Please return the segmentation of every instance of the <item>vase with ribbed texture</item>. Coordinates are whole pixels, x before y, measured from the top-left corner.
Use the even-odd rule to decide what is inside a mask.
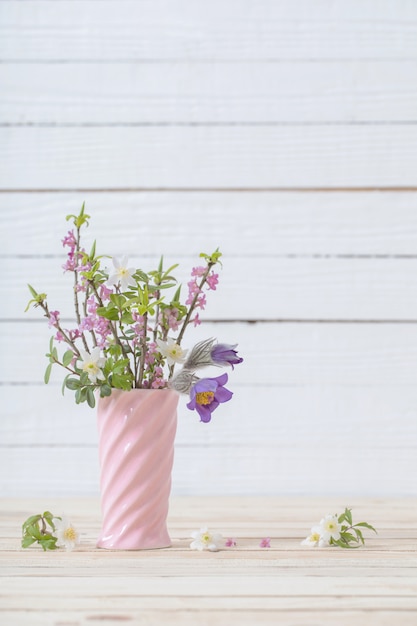
[[[102,527],[97,546],[101,548],[127,550],[151,549],[169,547],[171,543],[167,528],[167,520],[177,420],[178,394],[171,389],[157,390],[135,389],[128,391],[113,389],[110,396],[99,399],[97,410],[99,441],[100,479],[102,518]]]

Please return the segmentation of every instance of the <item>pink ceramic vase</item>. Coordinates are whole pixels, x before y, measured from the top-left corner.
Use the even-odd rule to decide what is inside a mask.
[[[97,544],[99,548],[133,550],[169,547],[171,543],[166,524],[170,492],[177,418],[178,394],[171,390],[157,390],[135,389],[128,391],[113,389],[111,396],[99,399],[97,411],[98,419],[101,499],[102,515],[102,528]]]

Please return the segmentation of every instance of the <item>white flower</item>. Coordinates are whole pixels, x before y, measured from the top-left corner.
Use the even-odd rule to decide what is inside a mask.
[[[340,537],[341,524],[338,523],[338,515],[326,515],[320,522],[320,529],[321,538],[324,542],[329,543],[331,539],[335,540],[337,541]]]
[[[157,339],[157,343],[160,351],[162,355],[166,358],[169,365],[173,365],[177,363],[184,363],[187,351],[188,350],[183,350],[175,341],[174,339],[168,338],[166,342],[162,341],[161,339]]]
[[[204,550],[215,551],[219,551],[219,545],[222,541],[222,535],[217,533],[211,533],[207,527],[203,527],[199,531],[195,531],[190,535],[194,540],[190,545],[190,549],[202,551]]]
[[[136,286],[136,282],[133,277],[133,274],[136,272],[135,268],[127,268],[128,261],[128,257],[124,256],[121,262],[115,257],[112,258],[113,263],[115,270],[113,274],[109,276],[108,280],[106,281],[108,285],[112,286],[120,284],[120,287],[122,292],[127,290],[129,286]]]
[[[96,347],[92,349],[91,354],[87,353],[84,349],[80,349],[80,354],[82,362],[81,367],[82,371],[87,373],[89,380],[93,383],[97,383],[97,378],[101,380],[106,379],[101,369],[105,365],[106,359],[100,356],[100,347]]]
[[[305,545],[309,547],[327,547],[330,545],[329,541],[323,538],[321,526],[315,526],[311,528],[311,534],[304,539],[301,543],[301,545]]]
[[[53,518],[57,540],[56,545],[60,547],[65,547],[67,551],[73,550],[76,545],[80,543],[80,538],[79,534],[69,520],[64,514],[61,519],[57,518]]]
[[[316,547],[320,545],[321,539],[321,527],[317,526],[315,526],[311,528],[311,534],[304,539],[301,543],[301,545],[305,545],[311,547]]]

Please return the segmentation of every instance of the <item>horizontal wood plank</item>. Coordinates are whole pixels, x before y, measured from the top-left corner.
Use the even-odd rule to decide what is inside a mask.
[[[84,230],[83,240],[88,250],[96,238],[99,250],[111,254],[120,249],[142,257],[163,255],[175,260],[180,252],[196,258],[201,251],[210,252],[219,246],[224,254],[224,275],[227,271],[230,256],[246,256],[249,267],[253,257],[292,255],[335,256],[366,255],[393,256],[417,255],[417,193],[409,192],[398,193],[392,192],[352,193],[240,192],[90,193],[0,193],[0,207],[3,228],[0,233],[1,249],[0,256],[62,255],[61,240],[71,226],[65,220],[65,215],[77,213],[84,201],[91,218],[89,229]],[[33,259],[27,258],[28,269],[21,268],[27,280]]]
[[[340,127],[293,126],[271,127],[167,127],[20,128],[0,128],[0,158],[3,164],[0,174],[0,189],[38,189],[181,188],[220,188],[387,187],[394,186],[415,187],[417,180],[414,164],[417,157],[417,127],[368,126]]]
[[[290,446],[276,442],[273,453],[266,454],[264,445],[250,445],[233,448],[233,452],[225,453],[224,446],[196,446],[178,447],[174,464],[172,489],[173,495],[186,495],[201,492],[201,483],[204,476],[204,495],[243,495],[248,494],[271,495],[311,494],[324,495],[337,495],[349,499],[355,493],[362,496],[382,496],[386,495],[407,496],[415,495],[415,475],[417,468],[415,442],[408,447],[376,447],[359,439],[353,446],[343,444],[330,446],[326,441],[308,448],[297,444]],[[35,447],[28,455],[28,449],[19,447],[1,449],[0,470],[8,479],[0,495],[11,496],[25,496],[34,495],[48,499],[58,493],[65,495],[89,495],[98,493],[99,486],[98,454],[92,447]]]
[[[417,28],[414,4],[406,0],[379,2],[377,12],[374,2],[346,3],[341,0],[334,2],[322,0],[313,4],[307,0],[290,1],[262,0],[249,6],[244,0],[201,2],[154,0],[151,10],[147,0],[114,2],[108,1],[62,1],[58,4],[40,0],[24,3],[7,0],[0,3],[0,57],[4,60],[158,60],[173,59],[226,60],[329,59],[400,59],[415,58]]]
[[[341,123],[414,122],[416,117],[417,93],[413,79],[417,72],[417,61],[392,62],[358,61],[311,63],[294,61],[275,63],[187,63],[169,62],[140,64],[128,63],[4,64],[0,65],[0,82],[3,94],[0,104],[0,124],[93,125],[118,124],[214,124],[257,123],[261,124],[316,123]]]

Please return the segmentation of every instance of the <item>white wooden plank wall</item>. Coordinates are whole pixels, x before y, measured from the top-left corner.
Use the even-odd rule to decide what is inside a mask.
[[[70,394],[61,397],[58,374],[47,387],[42,384],[49,330],[36,310],[25,314],[27,281],[48,293],[51,305],[70,315],[70,285],[62,275],[63,252],[60,241],[67,228],[65,214],[77,212],[84,200],[92,219],[86,242],[98,238],[100,253],[127,253],[147,270],[162,252],[172,262],[180,261],[183,280],[200,252],[220,246],[225,258],[218,291],[210,296],[204,323],[190,339],[214,335],[223,341],[238,342],[246,362],[229,377],[235,399],[217,411],[210,425],[202,425],[181,403],[173,486],[175,494],[239,494],[408,495],[417,493],[417,3],[412,0],[71,0],[1,0],[0,5],[0,81],[1,337],[0,495],[43,495],[94,494],[98,492],[95,415],[88,407],[76,407]]]

